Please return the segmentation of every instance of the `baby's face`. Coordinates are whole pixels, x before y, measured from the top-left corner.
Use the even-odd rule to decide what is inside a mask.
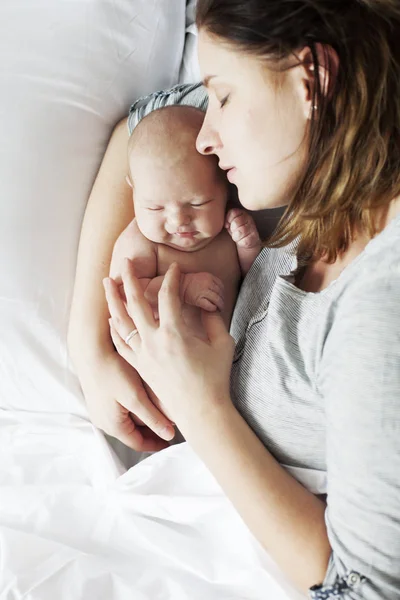
[[[135,164],[134,191],[133,191],[135,214],[139,228],[145,237],[156,243],[164,244],[183,251],[195,251],[205,246],[220,233],[224,226],[228,189],[227,184],[219,171],[214,158],[201,156],[194,148],[187,152],[183,161],[177,161],[160,156],[142,157]]]

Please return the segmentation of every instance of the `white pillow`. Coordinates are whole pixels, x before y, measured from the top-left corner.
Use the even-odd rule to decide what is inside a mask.
[[[194,83],[200,81],[201,77],[197,53],[197,28],[195,24],[195,9],[197,0],[188,0],[186,12],[186,36],[185,45],[180,76],[180,82],[185,83]]]
[[[66,346],[66,331],[73,284],[79,234],[87,198],[113,127],[127,112],[130,104],[139,96],[177,83],[184,45],[186,0],[0,0],[0,75],[0,252],[2,259],[0,265],[0,408],[39,411],[64,412],[87,415],[77,380],[70,369]]]

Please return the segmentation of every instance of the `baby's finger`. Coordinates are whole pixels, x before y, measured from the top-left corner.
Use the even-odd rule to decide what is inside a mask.
[[[232,233],[232,238],[234,242],[238,242],[242,240],[246,235],[246,232],[242,229],[244,228],[239,228]]]
[[[232,223],[234,219],[244,212],[242,209],[235,208],[229,210],[226,216],[226,222],[230,224],[231,223]]]
[[[238,227],[243,226],[249,223],[248,215],[244,213],[235,218],[231,225],[232,230],[233,229],[237,229]]]
[[[224,285],[222,281],[218,279],[214,279],[210,287],[211,290],[223,296],[224,292]]]
[[[206,299],[208,301],[212,302],[218,309],[222,311],[224,307],[224,300],[222,296],[218,293],[211,290],[207,291],[207,295],[202,297],[202,299]]]
[[[198,307],[208,312],[216,312],[217,308],[217,306],[209,300],[206,298],[201,298],[198,303]]]

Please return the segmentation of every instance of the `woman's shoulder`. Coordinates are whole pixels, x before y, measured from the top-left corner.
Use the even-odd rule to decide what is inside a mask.
[[[369,243],[360,257],[354,261],[354,265],[349,267],[344,274],[342,283],[339,287],[339,295],[342,301],[352,304],[356,307],[357,301],[362,301],[362,306],[372,305],[375,311],[379,311],[381,305],[377,301],[392,298],[399,298],[400,288],[400,215],[395,220],[391,222],[385,230],[373,239]]]
[[[400,302],[400,217],[383,232],[369,243],[364,251],[345,272],[339,282],[327,310],[322,340],[321,357],[325,357],[325,364],[329,364],[336,372],[345,372],[345,366],[352,368],[352,374],[358,373],[360,380],[366,377],[368,373],[376,373],[378,366],[378,355],[384,369],[386,360],[400,367]],[[346,362],[337,365],[339,358]]]

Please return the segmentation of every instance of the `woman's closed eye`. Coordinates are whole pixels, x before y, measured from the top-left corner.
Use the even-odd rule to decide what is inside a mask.
[[[223,99],[219,101],[220,103],[220,107],[221,109],[226,105],[229,100],[230,96],[230,94],[227,94]]]

